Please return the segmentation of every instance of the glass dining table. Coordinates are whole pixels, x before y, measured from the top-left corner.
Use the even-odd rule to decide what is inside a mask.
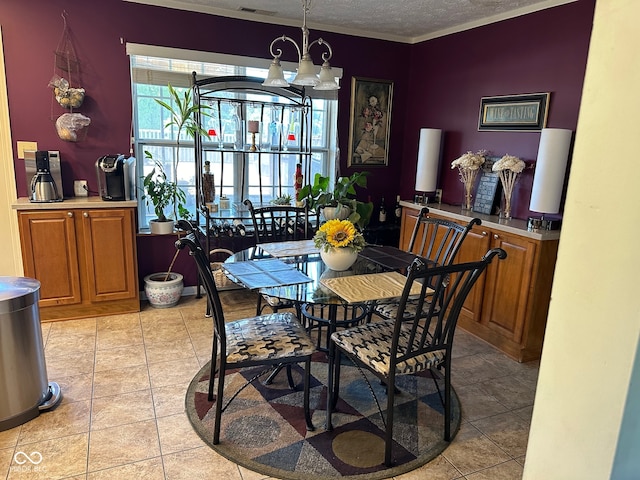
[[[303,304],[341,305],[361,303],[399,296],[401,291],[386,292],[380,283],[381,277],[366,277],[374,280],[378,285],[374,295],[363,292],[362,298],[352,296],[333,288],[333,284],[341,283],[329,279],[378,274],[397,271],[402,275],[416,256],[393,247],[368,246],[360,253],[355,263],[346,271],[335,271],[328,268],[321,259],[318,249],[313,246],[312,239],[294,242],[282,242],[278,244],[260,244],[235,253],[224,261],[223,268],[229,279],[248,288],[252,288],[251,282],[245,281],[241,275],[235,275],[231,268],[225,268],[235,263],[271,259],[276,258],[293,267],[307,277],[306,281],[300,280],[300,283],[267,286],[257,289],[259,293]],[[279,247],[285,243],[287,247]],[[275,279],[273,283],[279,283]]]
[[[316,340],[318,350],[326,352],[329,358],[334,354],[330,337],[339,328],[347,328],[370,320],[374,302],[399,297],[405,284],[404,272],[416,256],[393,247],[370,246],[360,253],[357,260],[347,271],[333,271],[324,264],[311,240],[274,244],[260,244],[235,253],[224,262],[223,267],[229,279],[250,289],[252,282],[242,278],[248,262],[263,262],[277,259],[304,275],[298,283],[257,288],[252,288],[260,293],[293,302],[301,321]],[[273,264],[266,263],[268,269],[283,271]]]

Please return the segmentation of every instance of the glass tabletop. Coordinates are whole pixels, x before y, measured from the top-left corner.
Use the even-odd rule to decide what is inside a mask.
[[[319,253],[315,253],[279,258],[283,261],[295,265],[297,269],[311,278],[310,282],[293,285],[265,288],[260,288],[260,293],[288,300],[304,303],[335,304],[342,304],[346,302],[321,283],[322,279],[384,272],[390,270],[361,255],[360,255],[352,267],[345,271],[335,271],[330,269],[322,262]],[[254,246],[236,253],[228,258],[225,263],[254,260],[271,257],[259,246]]]

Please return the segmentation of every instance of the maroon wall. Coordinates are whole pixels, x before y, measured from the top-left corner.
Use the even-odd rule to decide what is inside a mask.
[[[551,92],[547,127],[576,129],[592,23],[595,0],[581,0],[576,2],[422,43],[413,47],[411,54],[410,84],[411,102],[406,112],[405,157],[401,177],[408,180],[402,186],[403,198],[413,196],[413,183],[409,180],[415,176],[419,127],[439,128],[445,130],[445,137],[438,184],[443,188],[443,202],[460,204],[464,192],[456,171],[450,168],[451,162],[467,151],[487,150],[494,155],[502,156],[506,153],[520,157],[528,163],[536,160],[540,132],[499,132],[477,131],[480,97],[545,92]],[[525,218],[530,214],[528,208],[534,171],[528,168],[522,175],[514,191],[514,217]]]
[[[349,128],[350,84],[353,76],[392,80],[394,84],[389,166],[372,169],[367,193],[376,200],[383,196],[391,199],[399,192],[406,199],[413,195],[418,133],[420,127],[434,127],[446,130],[441,180],[446,201],[459,203],[461,187],[449,163],[464,151],[485,148],[497,154],[509,153],[530,160],[535,159],[539,133],[476,132],[480,96],[552,91],[548,127],[576,128],[580,99],[595,0],[581,0],[567,5],[415,45],[409,45],[311,30],[312,39],[322,35],[334,48],[333,64],[344,69],[343,87],[339,93],[339,128],[341,174],[352,173],[345,167]],[[18,195],[26,195],[24,170],[17,156],[15,141],[37,141],[40,149],[61,150],[65,196],[72,196],[73,179],[88,179],[90,190],[97,190],[94,161],[104,154],[129,151],[131,104],[129,65],[124,43],[129,42],[267,58],[270,40],[285,33],[299,40],[300,28],[275,26],[113,0],[91,2],[80,0],[1,0],[0,8]],[[86,101],[77,111],[92,118],[85,141],[72,143],[58,139],[53,121],[65,111],[54,102],[48,83],[54,72],[54,52],[63,32],[62,12],[67,11],[68,23],[81,65],[80,85],[87,89]],[[156,240],[142,236],[138,240],[140,277],[165,268],[171,256],[158,253]],[[515,194],[517,217],[526,216],[531,180],[529,172]],[[282,59],[294,61],[293,52],[288,49]],[[171,239],[161,242],[169,249]]]

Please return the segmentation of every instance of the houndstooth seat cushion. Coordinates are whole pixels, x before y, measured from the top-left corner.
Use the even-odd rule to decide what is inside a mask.
[[[225,328],[227,339],[227,363],[250,362],[262,362],[277,358],[299,357],[313,354],[315,350],[314,344],[310,340],[304,329],[291,312],[269,314],[226,323]]]
[[[331,337],[335,344],[382,375],[388,376],[390,368],[391,352],[391,344],[394,326],[394,322],[384,320],[333,333]],[[440,363],[444,358],[444,350],[439,350],[414,357],[404,362],[399,362],[396,366],[396,375],[403,375],[416,373],[428,369]],[[402,328],[400,333],[398,350],[400,355],[407,351],[408,337],[408,329]]]
[[[399,305],[399,302],[394,302],[379,303],[374,306],[374,311],[384,319],[394,319],[396,318]],[[418,305],[418,298],[408,299],[405,308],[403,315],[403,319],[408,320],[416,317]],[[430,305],[430,301],[425,301],[423,305],[423,312],[427,310]]]

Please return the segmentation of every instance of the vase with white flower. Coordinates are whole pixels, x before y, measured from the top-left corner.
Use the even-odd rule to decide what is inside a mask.
[[[485,158],[486,152],[483,150],[475,153],[469,151],[458,158],[451,163],[451,168],[458,168],[460,179],[464,186],[464,193],[462,205],[462,208],[466,210],[472,210],[473,189],[476,178],[481,166],[485,163]]]
[[[356,260],[359,252],[363,250],[365,245],[365,240],[362,234],[357,230],[352,222],[348,220],[340,220],[336,219],[325,222],[316,233],[313,239],[315,246],[319,249],[322,260],[330,269],[337,271],[344,271],[351,267]]]
[[[500,214],[501,218],[510,219],[512,216],[512,196],[518,175],[525,169],[525,162],[520,159],[520,158],[507,154],[493,164],[492,169],[493,171],[498,173],[503,189],[503,196],[504,204]]]

